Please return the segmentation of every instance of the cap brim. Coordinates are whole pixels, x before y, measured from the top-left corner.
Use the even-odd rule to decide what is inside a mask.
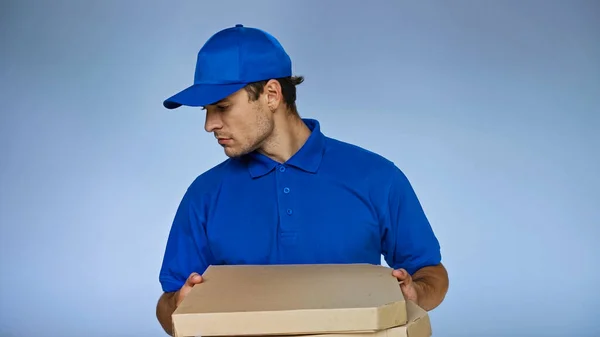
[[[163,103],[164,107],[168,109],[174,109],[183,106],[193,106],[191,107],[205,106],[219,101],[234,93],[244,87],[247,84],[241,83],[237,83],[235,84],[196,84],[187,88],[167,99]]]

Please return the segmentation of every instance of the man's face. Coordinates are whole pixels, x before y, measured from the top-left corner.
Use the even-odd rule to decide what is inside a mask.
[[[205,130],[214,134],[217,139],[219,144],[224,148],[225,154],[229,157],[237,157],[249,153],[259,148],[272,133],[274,128],[274,123],[272,114],[263,101],[262,97],[255,101],[250,102],[248,94],[245,89],[242,89],[223,100],[214,104],[205,107],[206,113]]]

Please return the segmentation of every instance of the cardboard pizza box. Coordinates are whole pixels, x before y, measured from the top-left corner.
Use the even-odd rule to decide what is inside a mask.
[[[309,265],[238,265],[210,266],[203,275],[204,281],[193,288],[172,315],[174,336],[179,337],[293,335],[374,332],[404,325],[408,322],[407,305],[396,278],[392,274],[392,269],[380,265],[360,264],[313,264]]]
[[[387,329],[374,332],[358,333],[322,334],[295,336],[298,337],[432,337],[432,329],[430,319],[428,312],[420,307],[412,301],[407,301],[407,316],[408,320],[407,324]]]

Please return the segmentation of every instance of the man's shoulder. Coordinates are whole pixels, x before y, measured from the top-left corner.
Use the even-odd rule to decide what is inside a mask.
[[[370,171],[374,171],[382,173],[398,169],[393,161],[378,153],[353,143],[330,137],[326,137],[327,149],[326,156],[331,156],[331,159],[339,163],[350,165],[358,169],[359,168]]]
[[[188,190],[196,194],[204,194],[219,190],[218,187],[222,182],[225,177],[231,176],[232,173],[240,172],[242,166],[239,161],[231,158],[227,158],[209,169],[197,175],[190,185]]]

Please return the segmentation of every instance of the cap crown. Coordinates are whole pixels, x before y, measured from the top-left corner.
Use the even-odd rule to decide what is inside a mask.
[[[247,83],[276,78],[291,76],[292,72],[291,59],[279,42],[271,34],[256,28],[251,28],[237,25],[234,27],[225,29],[214,34],[204,45],[198,53],[194,80],[194,84],[226,84]]]

